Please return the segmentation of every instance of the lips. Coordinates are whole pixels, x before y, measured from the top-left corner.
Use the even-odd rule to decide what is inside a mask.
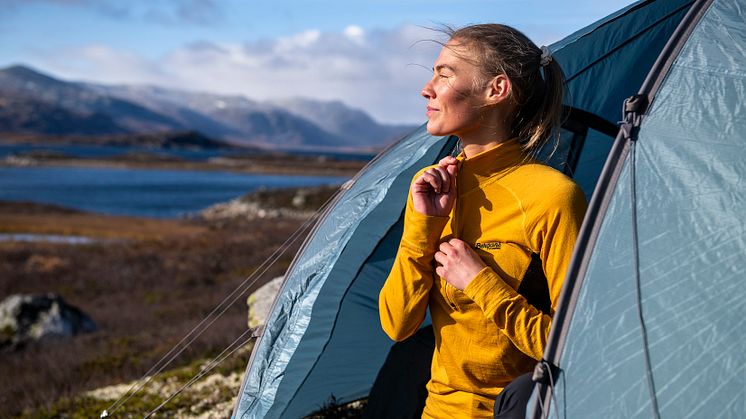
[[[426,109],[426,115],[430,115],[433,112],[435,112],[439,110],[439,109],[429,106],[427,106]]]

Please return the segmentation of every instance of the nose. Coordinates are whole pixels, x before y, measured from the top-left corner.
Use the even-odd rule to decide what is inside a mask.
[[[431,78],[423,87],[420,95],[427,99],[431,99],[435,97],[435,93],[433,88],[432,87],[433,79]]]

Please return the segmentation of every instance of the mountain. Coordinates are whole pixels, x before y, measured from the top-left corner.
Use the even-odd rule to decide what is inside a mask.
[[[179,130],[187,130],[187,127],[159,113],[139,105],[113,97],[99,94],[80,83],[61,81],[22,66],[14,66],[0,71],[0,99],[2,103],[0,110],[0,121],[7,122],[0,126],[0,131],[17,132],[12,129],[15,124],[8,125],[8,120],[12,115],[27,121],[22,132],[52,134],[101,134]],[[69,123],[53,124],[61,129],[57,132],[46,131],[50,126],[44,122],[48,119],[54,120],[67,113],[71,118]],[[18,114],[19,110],[13,109],[12,104],[25,104],[22,110],[39,112],[35,114]],[[86,121],[92,121],[95,126],[86,124]]]
[[[277,149],[363,149],[380,148],[413,128],[408,126],[379,124],[362,111],[350,108],[340,102],[324,102],[300,98],[267,102],[260,102],[236,95],[221,95],[149,86],[113,85],[63,81],[24,66],[14,66],[0,70],[0,132],[63,135],[147,134],[176,131],[195,131],[212,138],[236,144],[246,144]]]
[[[334,101],[324,102],[301,98],[289,99],[273,101],[271,103],[294,114],[307,119],[318,125],[327,131],[345,139],[351,143],[369,147],[374,146],[382,147],[405,133],[410,131],[415,127],[407,125],[387,125],[379,124],[363,111],[349,108],[340,101]]]
[[[116,123],[112,118],[107,115],[95,112],[89,113],[80,113],[43,101],[30,98],[8,96],[0,94],[0,132],[15,133],[32,133],[50,135],[104,135],[126,133],[127,131]]]

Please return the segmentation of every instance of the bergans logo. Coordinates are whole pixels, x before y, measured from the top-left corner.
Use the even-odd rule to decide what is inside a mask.
[[[476,248],[479,249],[493,250],[497,250],[501,248],[501,243],[499,242],[491,242],[479,243],[480,242],[476,243]]]

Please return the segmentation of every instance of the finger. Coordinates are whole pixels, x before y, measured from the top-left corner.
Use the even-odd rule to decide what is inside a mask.
[[[453,246],[448,242],[442,242],[439,246],[439,251],[447,255],[451,252],[453,251]]]
[[[439,251],[435,253],[434,258],[440,265],[445,265],[445,264],[447,260],[447,255],[444,253]]]
[[[428,192],[431,188],[430,184],[425,180],[424,176],[419,176],[413,183],[411,188],[413,193],[419,193]]]
[[[450,175],[445,168],[441,167],[436,167],[435,169],[441,178],[442,183],[441,184],[442,193],[448,193],[450,190],[451,184],[452,184]]]
[[[457,160],[458,161],[455,157],[451,156],[447,156],[445,157],[438,162],[439,166],[444,167],[457,164]]]
[[[457,170],[458,164],[458,160],[452,157],[448,157],[443,159],[438,163],[438,167],[440,167],[447,170],[452,170],[454,174]]]
[[[437,266],[435,270],[436,274],[442,278],[445,278],[445,268],[441,266]]]
[[[449,186],[449,190],[456,190],[456,179],[458,171],[458,166],[455,164],[446,167],[446,170],[449,176],[450,185]]]
[[[430,169],[422,174],[422,178],[424,182],[428,184],[432,187],[435,192],[440,193],[441,185],[442,181],[439,174],[433,173],[434,169]]]
[[[426,184],[427,182],[425,179],[425,174],[424,172],[417,177],[413,183],[414,184],[420,184],[418,185]]]
[[[466,247],[466,243],[461,240],[457,238],[453,238],[448,241],[448,243],[452,249],[462,249]]]
[[[445,168],[450,176],[456,176],[457,174],[458,168],[457,164],[453,163],[455,164],[450,164],[446,166],[445,167]]]

